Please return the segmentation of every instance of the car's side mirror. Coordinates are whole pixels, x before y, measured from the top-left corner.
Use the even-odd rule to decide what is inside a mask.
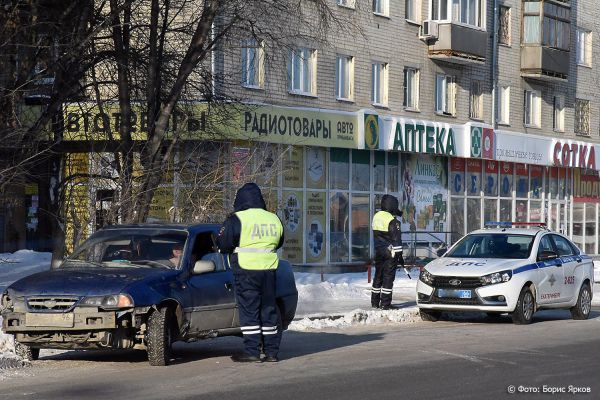
[[[194,265],[194,267],[192,273],[194,275],[196,275],[215,271],[215,263],[211,260],[198,260]]]
[[[437,256],[440,257],[441,257],[447,252],[448,248],[446,247],[443,247],[439,248],[436,252]]]
[[[555,252],[550,250],[547,250],[543,251],[538,254],[537,261],[548,261],[553,260],[559,257],[559,255]]]

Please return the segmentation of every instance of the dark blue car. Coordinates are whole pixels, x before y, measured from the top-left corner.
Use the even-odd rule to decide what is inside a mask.
[[[241,335],[233,283],[233,276],[225,256],[216,251],[215,240],[219,225],[155,225],[112,226],[98,231],[56,269],[32,275],[13,283],[2,296],[0,305],[4,332],[14,335],[20,349],[34,359],[38,357],[40,348],[78,349],[103,348],[121,349],[126,348],[147,349],[150,365],[166,365],[169,361],[172,342],[189,341],[228,335]],[[298,297],[291,265],[281,260],[277,273],[277,300],[281,317],[281,330],[285,330],[294,317]]]

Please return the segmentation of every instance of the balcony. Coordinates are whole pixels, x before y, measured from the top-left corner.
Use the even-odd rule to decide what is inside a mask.
[[[523,45],[521,48],[521,76],[525,78],[530,78],[547,81],[563,81],[567,79],[569,69],[570,55],[569,51],[538,45]]]
[[[453,22],[441,22],[427,21],[434,24],[430,30],[431,34],[427,36],[421,35],[421,38],[425,40],[428,46],[428,54],[431,59],[440,60],[460,64],[480,64],[486,61],[488,35],[485,30],[480,29],[466,25]]]

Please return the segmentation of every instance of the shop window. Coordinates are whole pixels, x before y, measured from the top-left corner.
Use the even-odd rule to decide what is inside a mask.
[[[584,232],[583,228],[584,222],[584,217],[585,203],[573,203],[573,213],[572,236],[572,240],[581,250],[584,246]]]
[[[399,172],[399,158],[398,153],[388,153],[387,176],[387,191],[393,193],[398,192]]]
[[[370,191],[370,151],[366,150],[352,150],[352,191]]]
[[[596,240],[596,219],[597,221],[596,212],[596,203],[586,203],[585,210],[585,252],[588,254],[595,254],[596,252],[595,248]]]
[[[352,101],[354,96],[353,88],[354,80],[354,56],[338,55],[336,58],[336,98],[339,100],[345,100]]]
[[[513,184],[513,163],[501,162],[500,165],[500,182],[499,180],[500,197],[507,197],[512,198]]]
[[[485,199],[484,202],[484,224],[489,221],[497,221],[498,219],[497,213],[498,211],[498,200],[496,199]]]
[[[467,223],[467,233],[468,233],[481,228],[481,200],[477,198],[478,199],[472,198],[467,198],[467,216],[468,214]]]
[[[316,50],[307,48],[298,48],[289,51],[288,73],[288,90],[293,94],[316,95],[316,78],[317,54]]]
[[[255,39],[250,39],[245,41],[244,41],[242,49],[242,85],[251,88],[264,88],[264,45],[262,41],[259,42]]]
[[[351,261],[367,261],[370,257],[369,251],[370,219],[369,195],[359,195],[353,194],[352,199],[352,246]]]
[[[485,196],[498,196],[498,172],[499,162],[495,161],[485,161],[484,166],[485,174],[483,183]]]
[[[349,154],[348,150],[344,149],[332,148],[330,151],[330,189],[348,189],[349,183]]]
[[[306,166],[307,172],[306,177],[307,187],[315,189],[325,189],[327,180],[326,151],[325,149],[318,147],[306,147]]]
[[[516,164],[516,197],[521,198],[528,198],[529,182],[529,176],[528,165],[524,164]]]
[[[468,196],[479,196],[481,191],[482,161],[475,159],[467,159],[467,178],[466,187]]]
[[[451,165],[450,167],[451,171],[450,176],[450,190],[452,195],[463,195],[465,191],[465,160],[460,158],[451,158],[450,161]]]
[[[452,240],[452,243],[456,243],[465,233],[465,221],[464,214],[465,198],[461,197],[451,197],[451,228],[452,232],[451,236]]]
[[[286,187],[299,188],[303,187],[304,155],[303,148],[298,146],[288,146],[283,153],[282,157],[283,171],[283,186]],[[321,169],[321,173],[324,173],[324,168],[322,165]]]
[[[330,202],[330,258],[331,262],[348,262],[349,260],[348,248],[349,218],[349,208],[348,193],[340,192],[331,193]]]
[[[529,189],[531,198],[537,199],[541,198],[543,183],[543,167],[539,166],[532,165],[530,168],[531,176],[530,181],[530,185]]]
[[[326,224],[326,205],[327,195],[323,192],[316,192],[306,191],[306,209],[305,236],[306,240],[305,253],[307,263],[324,263],[326,260],[326,242],[325,238]]]
[[[386,166],[385,165],[386,153],[382,151],[374,151],[374,165],[373,169],[374,185],[374,191],[381,192],[385,191],[385,170]]]
[[[513,220],[512,215],[512,200],[502,199],[500,199],[499,215],[499,219],[500,221],[509,222]]]
[[[527,222],[527,200],[518,200],[516,201],[515,212],[515,221],[518,222]]]
[[[540,201],[533,201],[533,199],[530,203],[529,217],[529,221],[532,222],[540,222],[543,220],[542,209],[542,202]]]
[[[388,63],[372,63],[372,96],[371,100],[373,105],[382,106],[387,106],[388,102]]]

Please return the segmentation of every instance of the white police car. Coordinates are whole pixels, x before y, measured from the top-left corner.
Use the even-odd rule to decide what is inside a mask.
[[[485,311],[489,316],[510,313],[515,324],[529,324],[535,311],[542,309],[570,309],[573,319],[587,319],[590,315],[594,281],[593,263],[590,257],[581,252],[571,241],[561,234],[539,227],[533,229],[513,228],[511,223],[492,223],[499,228],[477,230],[465,236],[453,246],[441,257],[427,264],[421,273],[417,286],[417,302],[422,320],[436,321],[442,311]]]

